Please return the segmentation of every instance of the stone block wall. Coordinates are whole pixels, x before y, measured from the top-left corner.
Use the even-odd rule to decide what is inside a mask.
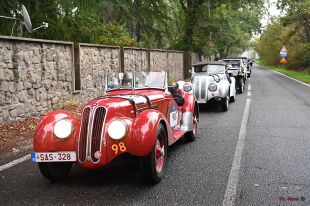
[[[105,79],[104,78],[106,72],[120,72],[120,48],[118,47],[98,45],[84,44],[80,44],[80,71],[81,89],[80,93],[81,99],[85,102],[93,98],[103,95],[103,91]]]
[[[60,100],[70,98],[72,94],[72,70],[73,66],[72,57],[72,43],[65,42],[39,41],[29,39],[5,38],[0,38],[0,124],[7,121],[31,116],[32,115],[39,115],[53,109],[53,105]]]
[[[163,50],[151,50],[149,56],[150,54],[150,70],[153,71],[166,71],[168,67],[168,56],[167,51]]]
[[[132,71],[147,71],[149,70],[148,65],[148,49],[134,48],[130,48],[126,47],[128,48],[123,48],[124,58],[124,70],[125,72]]]
[[[173,76],[173,77],[175,81],[182,80],[184,79],[183,70],[183,52],[173,51],[169,51],[168,54],[168,59],[167,57],[168,65],[168,72],[169,76]]]
[[[55,108],[61,102],[70,100],[73,96],[78,96],[79,100],[84,103],[91,99],[99,96],[103,94],[104,78],[106,72],[136,71],[166,71],[176,80],[183,79],[184,55],[182,51],[163,50],[139,48],[134,48],[88,44],[75,44],[71,42],[54,41],[0,36],[0,124],[13,120],[28,117],[34,115],[40,115]]]

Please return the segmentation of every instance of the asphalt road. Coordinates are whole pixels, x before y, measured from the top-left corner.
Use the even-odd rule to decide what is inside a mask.
[[[310,88],[258,66],[255,66],[252,71],[252,75],[247,84],[252,89],[236,96],[236,102],[230,104],[228,113],[217,111],[216,105],[201,106],[200,116],[199,135],[195,142],[187,143],[180,141],[171,147],[168,153],[168,163],[163,181],[159,184],[152,187],[144,185],[141,181],[137,162],[133,160],[118,162],[98,171],[89,171],[74,166],[69,178],[65,181],[60,183],[51,183],[42,177],[36,165],[29,160],[6,170],[0,172],[0,205],[136,205],[222,205],[233,163],[243,116],[247,99],[251,99],[249,114],[246,129],[245,138],[240,167],[235,173],[239,178],[236,186],[235,205],[310,205]],[[12,160],[13,156],[0,163],[2,165]]]

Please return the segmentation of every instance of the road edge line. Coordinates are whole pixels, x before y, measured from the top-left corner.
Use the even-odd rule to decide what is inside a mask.
[[[27,154],[29,155],[26,155],[20,158],[10,162],[6,164],[0,166],[0,172],[1,172],[14,166],[18,164],[28,160],[31,159],[31,154]]]
[[[242,120],[239,134],[236,148],[233,161],[230,172],[229,177],[227,184],[224,198],[223,202],[223,206],[234,206],[237,192],[237,188],[239,180],[240,169],[241,165],[242,155],[245,143],[247,124],[249,115],[251,100],[250,98],[247,98],[246,104]]]
[[[297,82],[302,84],[308,87],[310,87],[310,84],[308,84],[306,83],[291,77],[281,73],[277,71],[271,69],[265,66],[264,66],[257,64],[257,65],[262,67],[273,72],[286,77]]]

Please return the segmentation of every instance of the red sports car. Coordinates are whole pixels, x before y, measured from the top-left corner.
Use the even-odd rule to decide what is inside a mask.
[[[112,73],[105,76],[105,94],[87,103],[84,107],[82,117],[78,118],[65,111],[59,110],[50,112],[42,118],[35,133],[33,145],[32,161],[37,162],[42,175],[46,178],[53,181],[62,180],[68,176],[73,163],[85,168],[94,169],[103,167],[109,163],[115,158],[125,153],[141,157],[142,174],[149,183],[156,184],[162,179],[166,164],[167,148],[183,136],[188,141],[194,141],[199,117],[198,106],[195,96],[184,93],[182,89],[178,89],[167,85],[167,74],[163,72],[128,72],[126,73]]]

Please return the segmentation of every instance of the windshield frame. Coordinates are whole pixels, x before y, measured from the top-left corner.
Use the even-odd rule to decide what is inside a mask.
[[[107,91],[124,90],[137,90],[150,89],[154,89],[167,90],[168,88],[167,72],[165,71],[149,71],[145,72],[141,71],[138,72],[134,71],[131,71],[127,72],[109,72],[105,74],[105,76],[104,91],[109,92]],[[144,84],[143,86],[139,87],[137,85],[137,80],[136,82],[137,74],[139,74],[140,73],[147,73],[146,76],[150,74],[151,73],[164,73],[163,87],[153,86],[147,86]],[[109,75],[110,77],[113,73],[117,75],[121,74],[130,73],[132,74],[131,85],[130,87],[124,87],[121,83],[120,87],[113,88],[109,88],[108,83],[109,85]],[[122,81],[122,79],[118,79],[118,81]]]

